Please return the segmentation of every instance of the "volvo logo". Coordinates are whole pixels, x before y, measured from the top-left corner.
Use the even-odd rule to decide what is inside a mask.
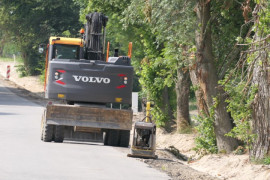
[[[81,81],[82,82],[98,83],[103,83],[108,84],[110,83],[110,79],[108,78],[99,77],[95,77],[81,76],[73,75],[74,80],[77,82]]]

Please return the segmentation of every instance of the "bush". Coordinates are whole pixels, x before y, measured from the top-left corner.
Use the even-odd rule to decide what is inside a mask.
[[[208,117],[208,116],[204,114],[203,116],[199,116],[195,119],[197,120],[199,124],[195,128],[198,132],[199,136],[195,139],[196,146],[194,149],[197,153],[201,154],[216,153],[218,152],[218,150],[216,142],[216,137],[214,131],[214,118],[212,117]]]
[[[218,102],[217,98],[214,98],[214,104],[209,110],[209,116],[203,113],[203,115],[197,117],[196,120],[197,120],[199,124],[195,128],[198,132],[199,136],[195,139],[196,146],[194,149],[196,152],[200,154],[217,153],[218,151],[215,133],[214,130],[214,111],[218,103]]]
[[[24,65],[16,65],[18,66],[14,66],[16,67],[16,71],[19,73],[19,77],[24,77],[29,75]]]
[[[246,81],[240,80],[239,78],[235,78],[228,81],[228,77],[226,77],[225,80],[220,82],[225,88],[226,93],[229,95],[226,101],[228,104],[227,109],[228,107],[228,111],[231,115],[234,121],[233,122],[235,126],[233,128],[227,135],[228,136],[235,138],[245,143],[245,146],[246,144],[248,148],[250,148],[253,141],[256,137],[256,135],[252,133],[251,125],[251,121],[252,117],[251,118],[252,110],[251,105],[254,99],[255,95],[257,91],[257,87],[253,87],[249,85]]]

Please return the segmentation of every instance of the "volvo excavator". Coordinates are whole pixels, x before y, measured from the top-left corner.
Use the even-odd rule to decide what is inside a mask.
[[[54,37],[50,37],[46,52],[45,87],[45,98],[50,99],[44,111],[41,124],[41,140],[45,142],[81,141],[102,142],[106,145],[114,146],[129,147],[130,131],[132,128],[132,121],[133,113],[131,109],[131,104],[133,76],[133,68],[131,65],[131,53],[132,43],[129,44],[128,56],[118,56],[118,50],[115,50],[114,57],[109,57],[109,45],[105,53],[106,25],[109,18],[101,13],[95,12],[87,15],[86,18],[85,32],[81,29],[81,37],[77,38]]]

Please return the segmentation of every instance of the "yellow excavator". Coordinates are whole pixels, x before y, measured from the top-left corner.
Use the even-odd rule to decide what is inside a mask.
[[[45,142],[56,142],[60,143],[66,140],[103,142],[106,145],[128,147],[130,138],[130,131],[132,128],[132,121],[133,113],[131,109],[131,105],[133,77],[133,68],[131,64],[131,44],[130,42],[128,56],[118,56],[118,50],[115,50],[114,57],[109,57],[109,47],[107,47],[107,57],[105,54],[105,41],[106,33],[105,29],[108,18],[101,13],[95,12],[87,15],[86,18],[85,32],[81,30],[81,38],[50,37],[46,55],[45,90],[45,97],[50,101],[44,110],[41,125],[41,140]]]

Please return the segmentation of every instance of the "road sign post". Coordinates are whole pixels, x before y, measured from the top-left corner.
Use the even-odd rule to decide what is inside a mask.
[[[9,80],[10,76],[10,65],[8,65],[7,68],[6,76],[6,80]]]

